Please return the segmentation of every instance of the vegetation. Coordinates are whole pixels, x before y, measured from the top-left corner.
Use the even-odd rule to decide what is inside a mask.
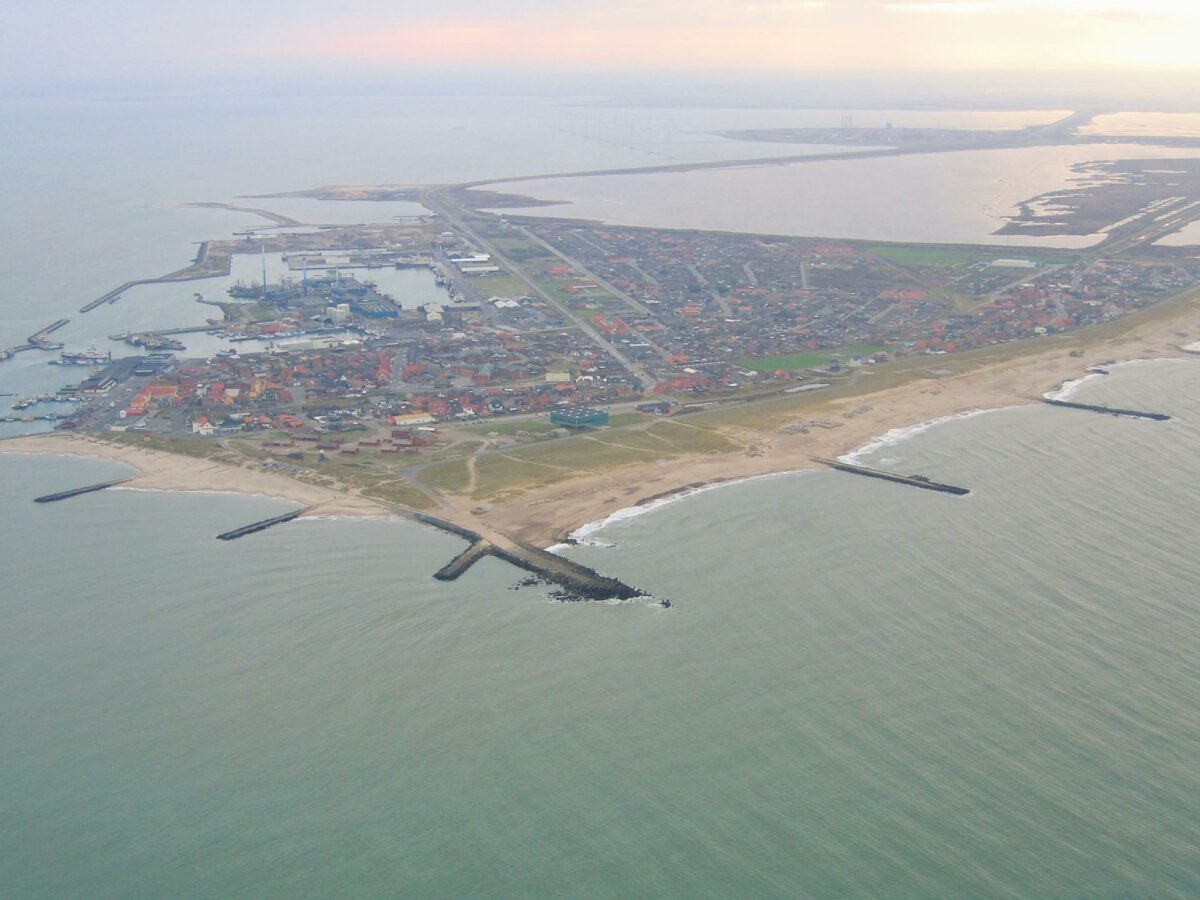
[[[847,360],[854,356],[868,356],[887,349],[876,345],[852,345],[834,349],[810,351],[783,355],[752,358],[738,361],[738,365],[761,372],[771,372],[780,370],[791,371],[826,366],[835,359]]]
[[[434,464],[423,468],[417,473],[417,479],[427,487],[437,491],[449,493],[460,493],[466,489],[470,482],[470,475],[466,461],[462,459]]]

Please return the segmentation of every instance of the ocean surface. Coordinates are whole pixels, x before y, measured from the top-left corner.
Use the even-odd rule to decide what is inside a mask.
[[[301,521],[229,543],[215,533],[290,507],[272,498],[114,490],[36,506],[34,495],[123,473],[107,462],[0,454],[0,897],[166,896],[1193,897],[1200,882],[1200,606],[1199,602],[1200,358],[1123,365],[1074,389],[1075,399],[1163,410],[1176,418],[1163,424],[1040,407],[996,411],[894,434],[860,454],[865,461],[971,487],[962,499],[832,472],[785,475],[707,490],[595,529],[565,554],[674,602],[559,604],[500,561],[485,560],[452,585],[430,575],[462,542],[404,522]],[[401,146],[391,164],[367,147],[339,162],[298,149],[295,160],[255,169],[267,150],[229,125],[262,126],[262,110],[212,106],[199,120],[176,111],[177,130],[161,130],[167,107],[68,122],[91,108],[41,109],[17,139],[5,216],[0,328],[18,338],[75,307],[121,281],[186,265],[198,240],[263,222],[241,214],[179,208],[174,203],[343,181],[409,181],[432,177]],[[29,353],[0,365],[0,392],[52,387],[63,372]],[[205,309],[187,292],[138,301],[147,322]],[[70,344],[118,331],[126,299],[83,319]],[[82,148],[89,132],[97,150],[77,160],[53,139]],[[212,161],[186,155],[205,134],[212,136]],[[485,174],[517,174],[512,157]],[[329,126],[338,109],[306,110]]]

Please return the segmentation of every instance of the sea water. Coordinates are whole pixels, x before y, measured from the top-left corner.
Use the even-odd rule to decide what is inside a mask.
[[[1200,878],[1196,847],[1200,709],[1197,516],[1200,505],[1200,360],[1130,365],[1076,389],[1076,400],[1155,408],[1176,417],[1164,424],[1048,407],[1012,409],[940,424],[875,447],[864,460],[970,487],[961,499],[835,472],[810,472],[723,486],[614,523],[593,534],[604,544],[560,551],[674,601],[672,606],[555,603],[543,588],[512,589],[521,573],[488,559],[452,585],[433,581],[431,571],[462,542],[404,522],[300,521],[229,543],[215,533],[288,508],[272,499],[112,490],[46,506],[29,502],[37,493],[118,474],[112,464],[0,455],[5,590],[0,635],[1,880],[13,896],[173,895],[644,896],[1191,896]]]

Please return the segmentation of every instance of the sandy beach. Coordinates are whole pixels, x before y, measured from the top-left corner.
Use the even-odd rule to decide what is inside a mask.
[[[489,524],[520,539],[544,546],[560,541],[585,524],[601,520],[616,511],[668,494],[718,482],[818,467],[813,456],[834,457],[848,453],[891,430],[977,410],[989,410],[1030,404],[1067,381],[1082,377],[1090,366],[1116,361],[1189,356],[1183,349],[1200,331],[1200,322],[1192,309],[1137,327],[1118,337],[1077,347],[1073,357],[1066,348],[1025,356],[968,373],[921,381],[797,411],[796,420],[822,418],[836,421],[840,426],[832,429],[813,428],[805,435],[731,428],[730,433],[753,450],[630,467],[529,492],[518,501],[496,506],[486,517]],[[871,409],[854,415],[864,405]]]
[[[1075,336],[1073,343],[977,368],[965,373],[918,379],[901,386],[796,409],[795,421],[818,418],[838,423],[835,428],[812,428],[806,433],[783,434],[776,423],[762,429],[741,426],[722,429],[744,450],[623,466],[604,473],[559,482],[492,506],[482,518],[469,512],[479,502],[471,497],[450,495],[445,498],[458,513],[440,513],[469,528],[502,534],[543,548],[561,541],[582,526],[661,497],[716,483],[817,467],[811,457],[843,455],[892,430],[963,413],[1036,403],[1041,395],[1085,374],[1088,367],[1120,360],[1180,357],[1200,332],[1200,321],[1195,310],[1182,304],[1176,314],[1152,316],[1114,336]],[[396,510],[355,494],[305,483],[251,465],[237,466],[125,444],[115,444],[87,434],[54,433],[17,438],[0,443],[0,451],[70,455],[105,459],[129,465],[137,474],[128,487],[177,491],[229,491],[278,497],[314,507],[307,515],[393,516]],[[930,357],[930,369],[936,368],[938,357]]]
[[[258,468],[239,467],[151,449],[110,443],[87,434],[58,432],[21,437],[0,442],[0,452],[46,454],[98,458],[127,465],[135,471],[135,476],[122,487],[147,490],[222,492],[240,493],[274,497],[313,507],[306,516],[391,516],[393,511],[357,496],[302,482]]]

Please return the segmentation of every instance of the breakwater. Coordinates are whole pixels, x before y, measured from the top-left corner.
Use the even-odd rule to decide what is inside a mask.
[[[1171,416],[1161,413],[1080,403],[1070,401],[1045,398],[1041,398],[1042,402],[1048,405],[1101,413],[1122,417],[1141,418],[1157,421],[1169,421]]]
[[[493,546],[490,551],[492,555],[541,578],[559,585],[580,599],[603,600],[614,598],[624,600],[646,596],[645,592],[632,587],[617,579],[603,575],[590,568],[542,550],[523,544],[515,544],[510,548]]]
[[[913,487],[961,496],[970,493],[968,488],[933,481],[921,475],[906,475],[826,458],[814,457],[814,461],[837,470],[907,485]]]
[[[564,588],[573,598],[595,600],[615,598],[623,600],[646,596],[645,592],[570,560],[495,533],[485,536],[474,530],[440,517],[391,504],[385,504],[418,522],[460,537],[470,542],[470,546],[435,573],[435,579],[447,581],[457,579],[479,560],[489,555],[505,561],[546,581]]]
[[[125,478],[88,485],[33,498],[35,503],[49,503],[67,499],[84,494],[99,491],[125,483],[131,480],[132,476]]]
[[[491,553],[493,548],[491,544],[485,540],[481,539],[470,544],[468,548],[454,558],[434,574],[435,579],[443,581],[451,581],[455,580],[468,570],[478,560]]]
[[[217,535],[218,540],[234,540],[250,534],[265,530],[269,528],[295,519],[314,508],[307,506],[300,509],[295,510],[228,531]]]
[[[231,256],[221,255],[214,257],[210,266],[209,249],[209,242],[203,242],[192,265],[178,271],[161,277],[130,280],[98,297],[81,307],[79,313],[85,314],[105,304],[114,302],[127,290],[142,285],[179,282],[226,276],[231,272]]]

